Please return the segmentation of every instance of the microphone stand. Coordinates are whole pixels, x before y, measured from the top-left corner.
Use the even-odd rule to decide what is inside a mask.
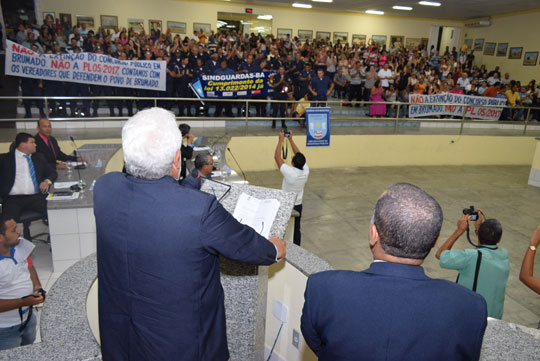
[[[78,165],[74,168],[78,171],[79,182],[76,184],[70,187],[71,190],[76,191],[81,191],[85,189],[86,188],[86,184],[82,178],[81,176],[80,169],[85,169],[84,163],[83,161],[83,165]],[[74,152],[76,156],[80,158],[80,154],[81,153],[77,152],[77,147],[75,143],[74,139],[71,135],[70,138],[75,147],[75,148]]]
[[[244,180],[244,184],[248,183],[247,182],[247,179],[245,174],[244,172],[237,161],[234,155],[228,146],[227,149],[233,158],[233,159],[237,165],[241,172],[243,176]]]

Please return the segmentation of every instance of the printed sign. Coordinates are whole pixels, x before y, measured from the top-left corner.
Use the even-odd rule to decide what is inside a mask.
[[[491,120],[498,120],[502,112],[502,108],[489,108],[485,106],[502,106],[506,105],[506,98],[494,98],[445,93],[432,95],[412,94],[408,97],[411,104],[409,107],[409,118],[439,115],[448,115],[462,117],[465,113],[465,117],[476,119]],[[448,105],[421,105],[430,103],[442,103]]]
[[[225,75],[202,75],[199,79],[195,80],[192,84],[200,83],[202,90],[202,97],[211,98],[244,97],[263,96],[267,95],[270,91],[273,73],[267,72],[255,72],[253,73],[248,73]],[[201,92],[197,91],[200,96]]]
[[[56,55],[52,54],[39,54],[23,46],[7,40],[5,71],[6,75],[10,75],[56,81],[71,82],[118,87],[166,91],[166,61],[119,60],[103,54],[85,53],[77,53]]]
[[[329,146],[330,142],[330,108],[326,107],[319,107],[311,108],[306,108],[306,130],[307,134],[306,143],[306,147],[312,147]]]

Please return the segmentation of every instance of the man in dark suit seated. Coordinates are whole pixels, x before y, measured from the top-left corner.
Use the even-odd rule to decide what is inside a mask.
[[[63,153],[60,148],[56,139],[51,135],[52,129],[50,121],[46,118],[42,118],[38,120],[38,132],[35,137],[36,148],[37,146],[36,152],[43,154],[48,163],[52,164],[57,169],[64,169],[68,168],[64,162],[69,161],[76,161],[80,162],[83,161],[88,162],[87,158],[72,156]]]
[[[483,297],[455,283],[427,277],[421,265],[438,239],[443,219],[442,211],[436,200],[416,186],[406,183],[397,183],[386,190],[377,201],[369,231],[369,243],[374,259],[369,269],[361,272],[347,271],[328,271],[315,274],[308,278],[305,294],[305,302],[301,319],[301,329],[308,345],[321,360],[335,361],[420,360],[478,360],[487,323],[487,306]]]
[[[219,204],[214,196],[182,187],[177,184],[181,167],[181,137],[173,113],[159,108],[151,108],[139,112],[127,121],[122,130],[122,144],[127,174],[112,172],[103,176],[96,182],[94,190],[94,211],[97,235],[97,259],[99,287],[99,322],[103,360],[201,360],[224,361],[229,359],[226,334],[224,294],[220,281],[219,255],[238,261],[261,265],[269,265],[285,257],[285,242],[276,236],[268,240],[249,227],[239,223]]]
[[[3,216],[14,219],[19,222],[20,213],[26,210],[33,210],[41,213],[44,220],[47,219],[47,206],[45,198],[51,184],[56,180],[57,176],[56,170],[46,161],[42,154],[36,153],[36,145],[34,137],[27,133],[19,133],[16,137],[13,149],[8,153],[0,154],[0,196],[3,201]]]
[[[183,186],[193,189],[200,190],[202,183],[202,178],[210,179],[214,164],[212,156],[208,153],[201,153],[196,156],[195,161],[195,167],[191,173],[186,177],[182,183]]]

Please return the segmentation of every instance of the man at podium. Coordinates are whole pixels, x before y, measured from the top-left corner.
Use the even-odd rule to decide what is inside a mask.
[[[122,129],[122,143],[127,174],[116,172],[106,174],[97,181],[94,190],[94,210],[97,234],[98,291],[100,333],[103,360],[228,360],[224,303],[224,294],[220,281],[219,255],[238,261],[260,265],[268,265],[285,258],[285,242],[276,236],[268,240],[256,233],[253,229],[238,222],[219,204],[214,196],[179,186],[177,182],[181,167],[181,136],[173,113],[159,108],[153,108],[137,112]]]

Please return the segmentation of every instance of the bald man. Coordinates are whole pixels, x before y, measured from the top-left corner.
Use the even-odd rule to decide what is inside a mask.
[[[42,118],[38,120],[38,127],[37,125],[38,132],[35,137],[36,148],[36,152],[44,155],[48,163],[56,167],[56,169],[66,169],[67,167],[64,162],[69,161],[76,161],[80,162],[83,161],[88,162],[87,158],[72,156],[63,153],[60,148],[56,139],[51,135],[52,129],[50,121],[46,118]]]

